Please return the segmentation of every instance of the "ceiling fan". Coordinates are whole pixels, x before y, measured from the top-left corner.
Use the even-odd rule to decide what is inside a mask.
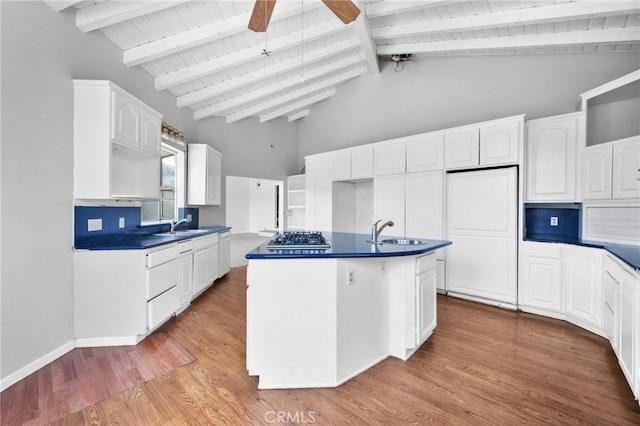
[[[252,14],[249,23],[248,28],[256,32],[265,32],[268,26],[273,10],[275,6],[276,0],[256,0],[254,6]],[[351,0],[321,0],[343,23],[347,24],[354,21],[360,15],[360,10]]]

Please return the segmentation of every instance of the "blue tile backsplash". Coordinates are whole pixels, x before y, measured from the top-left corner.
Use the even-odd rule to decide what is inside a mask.
[[[536,204],[534,205],[525,205],[525,238],[546,237],[561,237],[567,239],[580,239],[581,225],[580,221],[581,215],[581,204],[553,205]],[[552,218],[557,218],[557,226],[551,225]]]

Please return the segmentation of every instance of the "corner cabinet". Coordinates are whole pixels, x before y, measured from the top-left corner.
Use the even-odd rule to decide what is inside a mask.
[[[603,315],[602,256],[601,249],[568,245],[563,248],[564,272],[563,282],[564,292],[564,312],[568,315],[571,322],[596,333],[603,334]]]
[[[582,196],[583,200],[629,200],[640,199],[640,135],[588,147],[583,151],[583,163]]]
[[[526,185],[525,202],[552,202],[561,201],[572,202],[577,200],[577,160],[578,146],[584,146],[584,113],[578,112],[528,121],[526,128]]]
[[[74,199],[158,199],[160,184],[160,140],[162,115],[109,81],[97,80],[73,80],[74,88]]]
[[[207,144],[188,144],[187,164],[188,170],[187,199],[187,203],[191,205],[221,205],[222,163],[222,154]]]
[[[556,316],[562,312],[562,245],[556,244],[529,242],[522,242],[521,247],[521,267],[519,268],[520,276],[518,297],[520,306],[544,310],[544,315]]]

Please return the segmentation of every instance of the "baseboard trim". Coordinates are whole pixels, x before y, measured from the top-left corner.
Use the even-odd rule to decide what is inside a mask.
[[[76,347],[80,348],[83,347],[97,347],[120,346],[134,346],[138,344],[146,336],[135,336],[113,337],[87,338],[80,338],[76,339]]]
[[[75,340],[71,340],[50,352],[37,359],[5,377],[0,380],[0,391],[3,391],[19,381],[62,356],[75,348],[76,344]]]

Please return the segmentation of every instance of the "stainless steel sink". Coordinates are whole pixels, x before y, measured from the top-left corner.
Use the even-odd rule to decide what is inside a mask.
[[[426,242],[421,240],[409,239],[385,239],[380,242],[383,244],[407,245],[421,245],[426,244]]]
[[[169,231],[161,233],[155,233],[152,235],[161,236],[176,236],[174,237],[195,234],[199,234],[207,232],[207,230],[203,229],[188,229],[184,230],[180,230],[172,232],[171,234]]]

